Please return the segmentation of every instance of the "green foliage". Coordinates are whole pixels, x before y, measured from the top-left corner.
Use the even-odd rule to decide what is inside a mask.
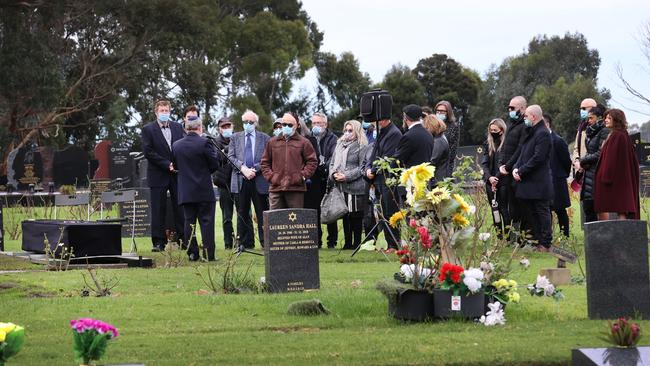
[[[364,92],[368,91],[370,87],[370,79],[368,74],[360,71],[358,61],[351,52],[345,52],[341,54],[340,58],[331,53],[319,52],[316,57],[315,64],[318,74],[318,80],[320,84],[317,94],[318,109],[322,111],[329,112],[339,109],[346,110],[358,108],[358,103],[360,95]]]
[[[409,104],[426,105],[426,100],[424,87],[418,81],[409,67],[403,65],[397,64],[392,66],[390,70],[385,75],[380,87],[389,91],[393,97],[392,116],[392,121],[402,121],[402,111],[403,107]]]
[[[7,333],[3,342],[0,342],[0,365],[4,365],[8,360],[10,358],[16,355],[22,348],[24,343],[25,337],[25,328],[16,326],[11,332]]]
[[[105,354],[110,337],[109,333],[100,334],[100,333],[93,329],[80,333],[73,329],[73,349],[76,359],[86,365],[93,361],[99,360]]]

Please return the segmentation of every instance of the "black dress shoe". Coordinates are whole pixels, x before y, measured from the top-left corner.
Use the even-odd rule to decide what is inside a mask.
[[[199,254],[197,253],[190,253],[188,256],[189,261],[194,262],[199,260],[200,258]]]

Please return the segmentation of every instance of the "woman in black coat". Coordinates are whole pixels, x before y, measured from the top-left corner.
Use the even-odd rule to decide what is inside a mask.
[[[483,179],[486,185],[486,193],[489,202],[494,208],[495,204],[501,217],[501,223],[493,222],[500,234],[505,226],[510,225],[510,217],[508,207],[507,187],[499,179],[499,160],[507,127],[505,122],[501,119],[497,118],[492,120],[488,125],[487,136],[484,146],[481,164],[483,172]]]
[[[598,105],[589,111],[587,119],[588,125],[585,130],[587,153],[578,161],[575,164],[576,171],[584,171],[580,199],[581,199],[584,213],[584,222],[590,222],[597,221],[597,215],[594,209],[594,192],[596,168],[600,157],[602,146],[609,135],[610,131],[606,126],[602,118],[606,109],[601,105]]]
[[[450,150],[449,143],[444,133],[446,130],[446,124],[432,114],[427,114],[423,121],[423,125],[427,131],[431,133],[433,137],[434,144],[430,161],[435,168],[434,177],[430,182],[431,188],[439,182],[450,176],[448,174],[448,169]]]
[[[446,124],[447,130],[446,128],[445,134],[449,147],[449,158],[447,166],[447,172],[446,176],[449,177],[453,174],[456,162],[456,155],[460,139],[460,132],[461,126],[456,120],[451,103],[443,100],[437,103],[434,109],[436,117]]]

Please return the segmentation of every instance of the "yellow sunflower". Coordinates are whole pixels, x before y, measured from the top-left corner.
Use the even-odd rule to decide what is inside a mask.
[[[428,193],[426,197],[434,204],[438,204],[443,201],[446,200],[450,199],[450,193],[446,188],[442,187],[436,187]]]
[[[461,211],[465,213],[470,213],[471,207],[470,209],[470,205],[466,202],[462,196],[458,194],[454,194],[454,199],[459,203]]]
[[[463,216],[462,214],[458,213],[456,213],[452,218],[452,222],[456,225],[460,227],[464,227],[468,225],[469,223],[468,219]]]
[[[389,219],[389,223],[391,227],[396,228],[399,222],[405,219],[406,215],[406,211],[402,210],[400,210],[393,214]]]
[[[406,185],[409,180],[411,181],[414,186],[423,186],[434,176],[435,168],[427,162],[412,167],[402,172],[400,179],[402,185]]]

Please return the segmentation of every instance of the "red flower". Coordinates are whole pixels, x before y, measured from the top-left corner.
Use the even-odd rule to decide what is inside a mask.
[[[460,273],[455,272],[453,273],[452,273],[450,277],[452,282],[456,283],[456,284],[460,283],[461,279],[461,277]]]
[[[463,267],[454,265],[450,263],[444,263],[441,269],[439,279],[442,282],[449,280],[456,284],[461,282],[461,276],[464,271]]]
[[[409,226],[413,228],[416,228],[417,227],[417,223],[415,219],[411,218],[409,222]]]

